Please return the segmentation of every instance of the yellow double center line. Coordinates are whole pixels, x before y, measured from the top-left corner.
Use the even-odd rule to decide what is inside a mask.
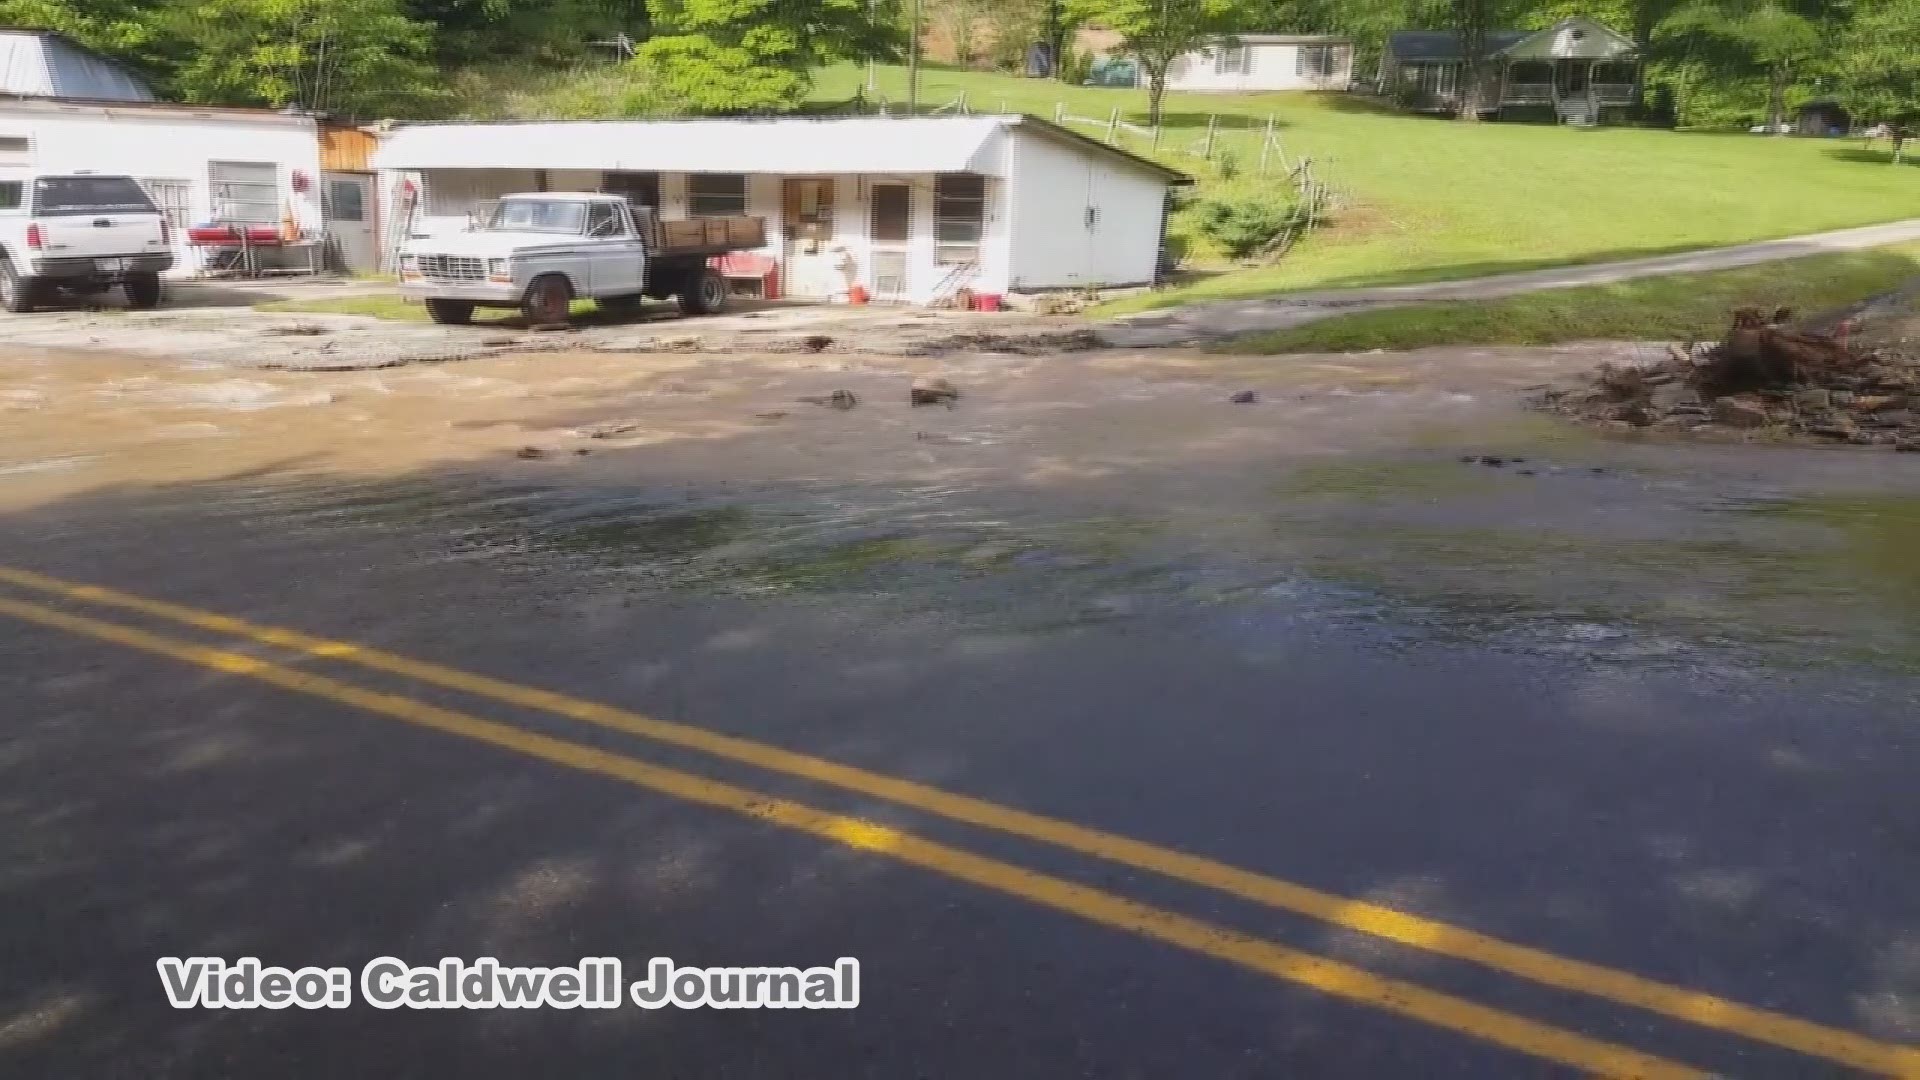
[[[1556,987],[1634,1006],[1882,1075],[1920,1079],[1920,1051],[1516,944],[1365,901],[1353,900],[1158,846],[810,756],[361,646],[12,568],[0,567],[0,582],[84,602],[112,606],[329,660],[348,662],[524,708],[542,711],[899,803],[922,811],[1142,869]],[[2,614],[167,656],[495,745],[872,851],[1044,905],[1601,1075],[1660,1077],[1705,1075],[1691,1068],[1466,1001],[891,829],[393,694],[381,693],[247,656],[28,603],[0,598]]]

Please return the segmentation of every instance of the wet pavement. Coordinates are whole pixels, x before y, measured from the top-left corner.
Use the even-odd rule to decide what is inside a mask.
[[[243,372],[204,361],[45,353],[0,364],[0,564],[360,644],[956,792],[1851,1033],[1891,1062],[1920,1038],[1920,801],[1914,793],[1920,617],[1920,459],[1882,453],[1607,440],[1517,408],[1524,391],[1632,346],[1274,359],[1140,351],[926,357],[556,354],[352,373]],[[30,621],[9,620],[0,680],[12,729],[0,746],[0,935],[0,1067],[13,1076],[600,1074],[642,1063],[669,1076],[1489,1076],[1610,1074],[1559,1043],[1489,1039],[1452,1004],[1424,1018],[1066,911],[1042,888],[1003,889],[403,722]],[[1771,1020],[1756,1035],[1621,1001],[1442,949],[904,803],[507,703],[13,582],[0,596],[215,646],[844,814],[1671,1062],[1732,1076],[1834,1075],[1845,1052],[1808,1052]],[[152,966],[158,955],[256,955],[272,963],[358,965],[380,954],[558,964],[593,955],[800,966],[859,956],[865,1000],[851,1013],[170,1011]],[[907,406],[912,376],[949,376],[963,391],[954,409]],[[839,388],[859,399],[845,412],[801,401]]]

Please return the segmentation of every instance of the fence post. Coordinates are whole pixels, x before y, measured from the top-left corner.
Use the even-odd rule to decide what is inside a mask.
[[[1202,157],[1206,160],[1212,160],[1217,126],[1217,114],[1210,114],[1208,127]]]
[[[1117,138],[1120,110],[1117,106],[1111,112],[1108,126],[1107,139],[1108,144],[1113,144]]]
[[[1272,146],[1274,118],[1270,113],[1267,118],[1261,148],[1259,164],[1259,175],[1266,175],[1270,151]]]
[[[1066,107],[1064,101],[1057,101],[1054,112],[1054,123],[1059,124],[1064,123],[1065,113]]]

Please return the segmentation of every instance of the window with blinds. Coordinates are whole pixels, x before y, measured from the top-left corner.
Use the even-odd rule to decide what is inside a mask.
[[[1296,75],[1322,79],[1332,77],[1336,70],[1336,56],[1334,46],[1300,46],[1296,53]]]
[[[746,214],[747,197],[745,176],[741,174],[690,174],[687,179],[690,214],[694,216],[737,216]]]
[[[963,264],[977,261],[985,217],[986,181],[984,177],[970,174],[941,174],[935,180],[935,224],[936,262],[940,264]]]
[[[277,226],[282,214],[277,164],[256,162],[216,162],[209,163],[209,174],[213,217],[216,221]]]
[[[137,182],[170,224],[176,236],[184,235],[189,223],[192,181],[183,179],[159,178],[139,178]]]
[[[1218,48],[1215,53],[1215,75],[1249,74],[1251,69],[1249,48],[1244,46],[1229,46]]]

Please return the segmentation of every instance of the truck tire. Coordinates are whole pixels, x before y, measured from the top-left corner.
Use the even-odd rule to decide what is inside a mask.
[[[730,285],[725,277],[711,268],[702,268],[688,274],[678,298],[681,311],[687,315],[699,315],[716,314],[725,308],[730,297]]]
[[[628,316],[640,313],[646,298],[640,294],[629,295],[602,297],[596,299],[596,305],[601,312],[613,316]]]
[[[470,324],[475,308],[475,303],[441,298],[430,298],[425,300],[425,306],[431,320],[437,324],[458,325]]]
[[[0,255],[0,308],[12,313],[23,313],[32,311],[38,303],[43,290],[37,281],[19,275],[10,259]]]
[[[569,281],[563,274],[546,274],[535,278],[529,285],[521,306],[522,314],[531,326],[564,325],[569,321],[573,291]]]
[[[122,283],[129,309],[148,310],[157,307],[161,301],[162,287],[158,273],[140,273],[127,276]]]

